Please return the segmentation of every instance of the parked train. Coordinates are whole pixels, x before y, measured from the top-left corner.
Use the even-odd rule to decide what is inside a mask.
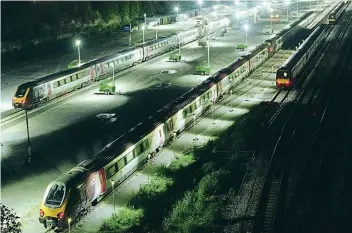
[[[159,110],[154,116],[139,124],[128,132],[109,144],[103,149],[90,158],[84,161],[49,184],[46,190],[40,206],[40,214],[39,221],[44,227],[55,226],[62,228],[67,227],[67,218],[71,218],[73,222],[77,221],[80,212],[94,203],[99,201],[112,190],[112,181],[116,187],[146,162],[148,155],[154,156],[161,148],[169,143],[179,134],[192,124],[194,120],[210,109],[212,103],[216,102],[229,92],[230,88],[238,84],[255,69],[267,60],[272,53],[280,49],[276,42],[281,40],[290,31],[285,29],[285,33],[280,33],[268,42],[264,42],[246,55],[238,59],[229,66],[221,70],[193,89]]]
[[[284,64],[277,70],[276,75],[276,86],[279,88],[283,87],[286,88],[290,88],[296,84],[299,75],[304,67],[309,61],[316,51],[317,49],[322,43],[325,38],[325,33],[322,31],[326,28],[323,26],[319,26],[321,27],[316,28],[313,32],[298,49],[295,53],[290,56]]]
[[[181,32],[177,35],[170,37],[151,41],[141,45],[140,47],[136,47],[120,52],[116,55],[109,56],[93,60],[79,67],[66,70],[45,76],[36,80],[21,84],[18,88],[12,100],[12,105],[16,108],[24,108],[29,109],[37,106],[44,102],[46,102],[70,92],[74,91],[95,82],[105,78],[112,73],[112,67],[114,66],[115,73],[150,59],[154,57],[172,50],[176,48],[179,43],[182,45],[192,42],[205,35],[205,31],[198,28],[194,28],[189,30]],[[218,28],[226,26],[229,22],[226,18],[221,20],[209,23],[207,30],[211,32]]]
[[[339,5],[331,14],[330,12],[328,20],[329,24],[336,24],[336,23],[340,16],[344,11],[342,8],[343,8],[345,4],[342,2],[341,1]]]

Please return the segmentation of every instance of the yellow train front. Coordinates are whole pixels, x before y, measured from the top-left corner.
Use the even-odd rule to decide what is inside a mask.
[[[87,169],[77,166],[62,175],[57,179],[49,184],[46,190],[40,206],[39,217],[39,221],[46,228],[56,227],[61,230],[67,228],[70,220],[70,224],[74,224],[79,218],[82,211],[86,209],[106,191],[106,181],[104,171],[104,169],[99,169],[99,171],[89,172]]]
[[[33,93],[32,95],[33,90],[32,85],[31,83],[27,83],[20,85],[16,91],[16,92],[12,100],[12,104],[15,109],[20,108],[22,109],[29,108],[32,106],[33,98],[32,100]]]
[[[71,190],[69,190],[65,184],[60,182],[51,182],[47,188],[42,202],[40,206],[40,213],[39,222],[43,224],[45,228],[56,227],[60,229],[66,228],[68,223],[67,220],[69,210],[68,206],[68,202],[70,198],[71,194]]]
[[[281,68],[277,70],[276,77],[276,86],[279,88],[291,88],[293,84],[293,79],[290,74],[290,71],[284,68]]]

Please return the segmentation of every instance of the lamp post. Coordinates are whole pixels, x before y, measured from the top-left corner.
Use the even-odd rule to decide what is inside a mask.
[[[181,55],[180,51],[181,45],[181,40],[180,33],[178,33],[178,37],[176,38],[178,38],[179,48],[179,55]]]
[[[288,1],[286,1],[287,9],[287,23],[289,23],[288,13],[289,11],[289,6],[290,2]]]
[[[207,51],[208,65],[209,70],[210,68],[210,42],[209,37],[208,35],[207,42],[207,47],[208,47]]]
[[[151,155],[152,154],[148,153],[148,162],[147,160],[148,164],[148,184],[150,180],[150,163]]]
[[[142,26],[143,40],[143,45],[145,42],[145,31],[144,33],[145,29],[145,25]]]
[[[272,11],[273,13],[273,9],[271,7],[269,11],[270,11],[270,19],[271,25],[271,29],[273,29],[272,20],[273,16]]]
[[[199,14],[201,10],[202,0],[198,0]]]
[[[71,222],[72,220],[70,216],[68,219],[68,232],[71,233]]]
[[[76,40],[76,44],[78,48],[78,57],[79,61],[78,65],[82,64],[81,63],[80,54],[80,45],[81,41],[80,40]]]
[[[115,63],[113,63],[113,68],[112,66],[113,70],[113,86],[114,94],[116,92],[115,87],[115,79],[114,72],[115,74],[114,69]]]
[[[194,123],[193,121],[193,126],[195,129],[196,121],[196,115],[197,114],[193,113],[193,119]],[[193,140],[194,142],[198,140],[196,132],[195,133],[195,138]]]
[[[248,24],[244,25],[245,33],[245,42],[247,46],[248,44],[247,37],[248,25],[246,25]]]
[[[26,122],[27,132],[27,136],[28,152],[28,164],[32,163],[31,162],[31,146],[29,132],[29,127],[28,116],[27,109],[25,109]]]
[[[155,26],[156,32],[156,39],[158,39],[158,30],[157,32],[158,25]]]
[[[175,8],[175,10],[177,15],[176,18],[176,22],[178,19],[178,11],[179,9],[177,5]]]
[[[112,190],[113,197],[113,201],[114,213],[115,211],[115,202],[114,191],[114,187],[115,181],[113,180],[111,180]]]
[[[146,27],[146,13],[144,13],[144,24]]]
[[[132,33],[131,22],[130,24],[130,29],[129,33],[130,31],[129,36],[129,45],[131,46],[132,39],[131,38],[131,31]]]

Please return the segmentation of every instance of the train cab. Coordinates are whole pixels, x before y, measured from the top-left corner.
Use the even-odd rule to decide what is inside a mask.
[[[19,86],[12,100],[12,104],[15,109],[19,108],[23,109],[28,108],[32,105],[32,100],[31,98],[33,90],[33,84],[30,82],[26,83],[25,83]]]
[[[276,77],[276,86],[279,88],[288,88],[292,87],[293,83],[293,81],[291,77],[290,72],[287,68],[283,67],[277,70]]]
[[[72,196],[71,192],[64,183],[60,182],[53,182],[48,185],[44,197],[40,207],[40,213],[39,222],[43,224],[45,228],[49,227],[57,227],[60,229],[64,228],[66,225],[67,216],[67,212],[66,207],[68,202],[69,196]]]
[[[329,24],[335,24],[336,22],[336,15],[333,13],[329,15],[329,20],[328,18]]]
[[[75,221],[85,209],[89,208],[92,202],[98,199],[106,190],[106,182],[103,168],[96,172],[90,172],[84,167],[78,166],[65,173],[56,180],[50,183],[47,187],[40,206],[40,211],[39,222],[43,224],[45,228],[52,227],[56,227],[59,229],[64,229],[68,227],[68,221],[74,223]]]

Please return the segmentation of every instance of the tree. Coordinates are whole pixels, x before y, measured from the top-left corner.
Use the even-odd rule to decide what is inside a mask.
[[[121,17],[122,21],[122,24],[129,24],[131,22],[130,17],[130,3],[128,2],[124,2],[122,5],[120,12]]]
[[[22,233],[21,226],[21,225],[18,220],[19,218],[14,212],[12,208],[11,210],[0,202],[1,219],[1,223],[0,232],[5,233]]]
[[[131,22],[134,18],[135,19],[140,17],[141,7],[141,3],[139,2],[130,2],[130,6],[129,8],[130,10],[129,15]]]

